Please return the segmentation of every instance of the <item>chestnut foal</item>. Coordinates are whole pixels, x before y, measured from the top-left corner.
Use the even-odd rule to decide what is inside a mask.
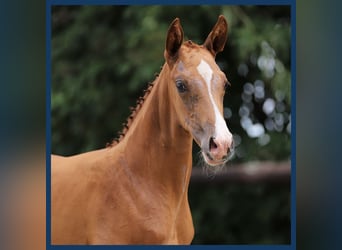
[[[183,42],[183,31],[178,17],[173,21],[168,29],[164,54],[165,62],[159,75],[151,85],[128,121],[120,140],[103,149],[68,157],[52,156],[52,197],[52,219],[52,244],[190,244],[194,235],[194,229],[188,201],[188,189],[192,166],[192,144],[193,138],[201,148],[204,159],[211,166],[222,165],[227,161],[232,150],[232,135],[229,131],[223,118],[223,98],[228,82],[226,77],[215,62],[215,55],[223,50],[227,37],[227,23],[222,14],[202,46],[189,41]]]

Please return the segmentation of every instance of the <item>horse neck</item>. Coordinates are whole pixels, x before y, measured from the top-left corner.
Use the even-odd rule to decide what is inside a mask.
[[[125,136],[124,140],[120,143],[124,149],[124,157],[127,163],[127,167],[131,169],[133,174],[138,175],[151,182],[149,185],[154,186],[162,186],[164,191],[168,189],[174,193],[184,193],[187,189],[191,172],[192,164],[192,136],[186,131],[183,128],[178,120],[175,109],[172,102],[173,101],[170,95],[168,79],[169,69],[167,65],[164,65],[159,77],[155,80],[153,89],[145,101],[142,107]]]

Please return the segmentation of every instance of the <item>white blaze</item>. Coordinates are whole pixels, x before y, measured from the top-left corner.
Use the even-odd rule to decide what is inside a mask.
[[[232,139],[232,135],[229,131],[224,120],[222,115],[221,115],[212,95],[211,86],[211,82],[213,75],[213,71],[209,65],[206,61],[202,59],[200,63],[197,67],[197,69],[199,73],[205,81],[208,89],[209,97],[213,107],[215,114],[215,134],[214,136],[218,139],[231,141]]]

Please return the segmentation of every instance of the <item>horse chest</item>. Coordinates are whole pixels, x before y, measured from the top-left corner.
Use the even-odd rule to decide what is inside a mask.
[[[186,201],[182,201],[180,206],[177,210],[164,207],[158,207],[154,202],[137,205],[121,201],[120,206],[112,206],[113,210],[105,212],[102,208],[97,215],[97,219],[92,230],[90,240],[91,244],[103,243],[108,244],[190,244],[193,238],[194,232],[192,220],[189,207]]]

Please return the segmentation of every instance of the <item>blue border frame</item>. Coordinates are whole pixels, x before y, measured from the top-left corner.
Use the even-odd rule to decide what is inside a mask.
[[[229,4],[240,5],[288,5],[295,6],[295,0],[209,0],[174,0],[171,2],[164,0],[104,0],[47,0],[47,5],[50,5],[50,8],[53,5],[158,5],[162,4],[167,5],[217,5]]]
[[[296,31],[296,5],[295,0],[292,0],[291,7],[291,189],[290,187],[291,193],[291,217],[290,215],[291,221],[291,244],[296,250],[296,224],[297,226],[296,219],[296,90]]]
[[[51,240],[51,180],[51,122],[51,6],[47,0],[46,7],[46,249],[49,249]]]
[[[135,248],[142,249],[149,249],[153,248],[158,249],[163,247],[183,249],[187,248],[204,249],[254,250],[274,249],[279,250],[292,249],[296,249],[296,0],[214,0],[209,2],[208,0],[173,0],[172,3],[154,0],[143,1],[133,0],[78,0],[47,0],[46,3],[46,249],[59,249],[63,250],[72,249],[83,249],[87,248],[96,249],[111,249],[115,248],[124,249],[131,249]],[[88,246],[66,245],[51,245],[51,153],[51,63],[51,7],[54,5],[135,5],[151,5],[155,4],[176,5],[197,5],[201,4],[220,5],[224,4],[247,5],[290,5],[291,11],[291,183],[290,187],[291,193],[291,243],[288,245],[202,245],[180,246],[136,246],[132,245],[128,246]]]

